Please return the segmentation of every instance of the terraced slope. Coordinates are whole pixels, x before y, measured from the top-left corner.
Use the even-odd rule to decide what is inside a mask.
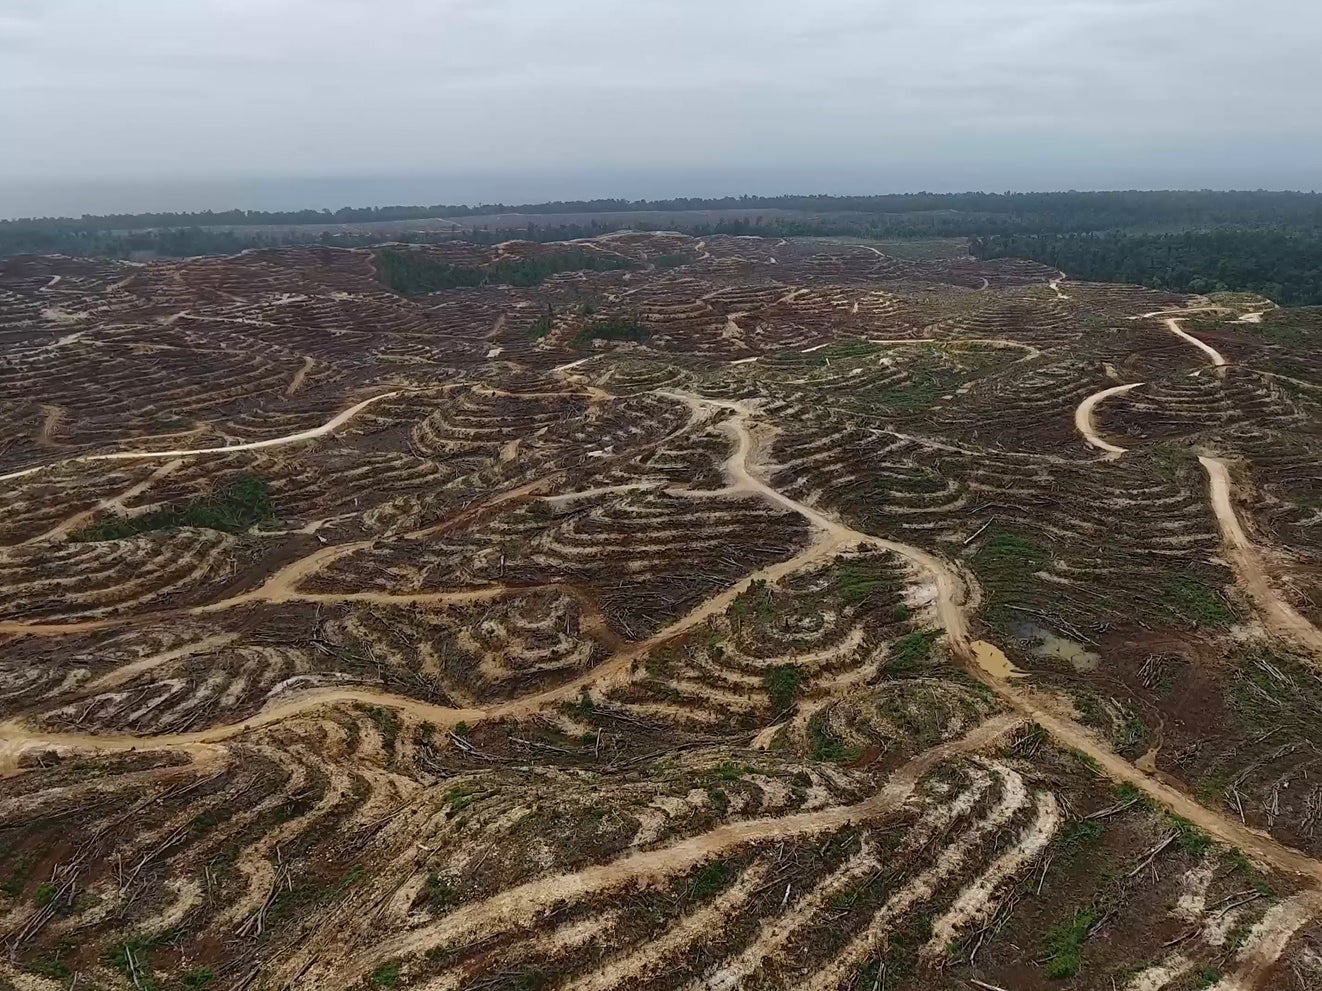
[[[800,989],[1234,989],[1322,987],[1322,477],[1322,344],[1314,314],[1076,282],[1029,262],[895,259],[865,245],[629,233],[569,244],[285,250],[141,265],[25,257],[0,266],[0,487],[0,941],[0,985],[27,989]],[[405,296],[386,285],[382,251],[410,254],[389,271],[457,287]]]

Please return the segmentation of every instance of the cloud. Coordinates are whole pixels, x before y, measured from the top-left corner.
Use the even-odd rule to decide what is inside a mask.
[[[1322,7],[1306,0],[929,0],[547,0],[57,0],[0,0],[0,130],[8,140],[0,171],[11,177],[326,175],[368,173],[560,169],[784,169],[861,174],[897,164],[961,176],[994,167],[998,182],[1021,163],[1024,182],[1110,164],[1118,179],[1150,160],[1177,176],[1182,154],[1192,180],[1218,154],[1268,174],[1283,161],[1300,171],[1322,165],[1322,89],[1312,80],[1312,56],[1322,42]]]

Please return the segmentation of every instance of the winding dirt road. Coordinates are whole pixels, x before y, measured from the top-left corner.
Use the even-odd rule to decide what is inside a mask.
[[[396,390],[369,398],[343,411],[320,426],[275,438],[216,447],[154,451],[127,451],[81,456],[0,475],[0,481],[13,480],[67,465],[108,461],[145,460],[167,458],[181,458],[214,454],[228,454],[282,446],[320,438],[335,431],[371,405],[401,395],[402,391]]]
[[[1094,415],[1097,407],[1106,400],[1114,396],[1125,394],[1145,383],[1130,383],[1104,389],[1085,398],[1075,411],[1075,426],[1088,444],[1107,453],[1104,460],[1116,460],[1128,450],[1111,443],[1100,436],[1096,431],[1094,423]]]
[[[1223,376],[1228,363],[1219,351],[1185,331],[1180,327],[1180,317],[1165,318],[1164,323],[1173,334],[1191,344],[1202,351],[1211,359],[1212,365],[1217,375]]]

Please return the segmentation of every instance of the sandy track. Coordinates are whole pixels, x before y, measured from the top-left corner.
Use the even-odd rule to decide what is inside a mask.
[[[1094,421],[1095,410],[1101,403],[1114,396],[1127,393],[1144,383],[1130,383],[1104,389],[1085,398],[1075,410],[1075,427],[1090,446],[1106,452],[1106,460],[1114,460],[1123,455],[1127,449],[1113,444],[1102,438],[1096,431]]]
[[[1232,485],[1227,465],[1224,461],[1210,456],[1200,456],[1199,461],[1208,474],[1211,503],[1221,531],[1225,548],[1229,555],[1234,569],[1269,629],[1281,636],[1295,641],[1309,650],[1316,664],[1322,665],[1322,632],[1288,603],[1272,585],[1262,562],[1261,553],[1245,532],[1234,507]]]
[[[67,465],[108,461],[157,459],[162,458],[182,458],[213,454],[228,454],[282,446],[317,439],[333,432],[371,405],[403,394],[397,390],[371,397],[343,411],[320,426],[280,437],[219,447],[155,451],[128,451],[82,456],[0,475],[0,481],[18,479],[46,470]]]
[[[1182,329],[1179,322],[1180,317],[1171,317],[1164,320],[1165,324],[1172,333],[1204,352],[1211,359],[1213,367],[1218,375],[1224,375],[1224,371],[1228,363],[1224,357],[1216,349],[1195,337]]]
[[[290,383],[285,392],[285,396],[291,396],[297,393],[302,386],[306,377],[315,365],[315,359],[310,356],[304,358],[302,365],[295,373]]]

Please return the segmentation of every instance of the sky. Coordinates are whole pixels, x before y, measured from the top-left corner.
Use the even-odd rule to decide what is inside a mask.
[[[1322,90],[1313,68],[1322,43],[1322,5],[1310,0],[452,0],[0,0],[0,215],[245,206],[264,208],[573,197],[979,189],[1156,188],[1322,188]]]

